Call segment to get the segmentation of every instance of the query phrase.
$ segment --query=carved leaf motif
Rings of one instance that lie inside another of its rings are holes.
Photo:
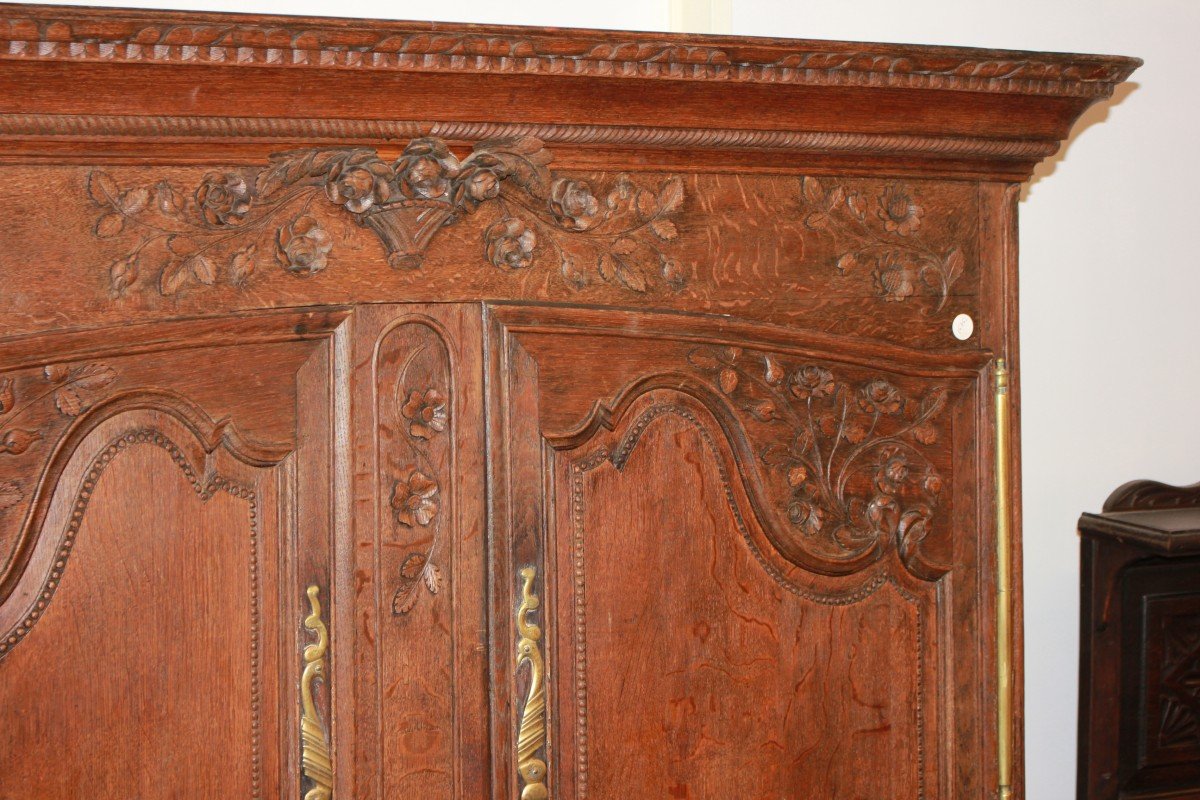
[[[0,481],[0,512],[13,507],[23,499],[24,495],[19,485],[12,481]]]
[[[172,296],[182,289],[191,277],[191,273],[185,261],[179,260],[172,260],[167,263],[160,277],[160,292],[165,296]]]
[[[423,577],[425,585],[429,592],[434,595],[438,594],[443,585],[443,580],[441,571],[436,565],[431,562],[427,562],[423,572]]]
[[[184,269],[188,270],[195,278],[200,283],[204,285],[212,285],[216,279],[216,271],[212,262],[207,258],[201,255],[197,255],[188,259],[184,265]]]
[[[665,241],[670,241],[678,238],[678,229],[672,221],[664,219],[653,219],[650,223],[651,230],[661,239]]]
[[[54,402],[59,411],[68,416],[77,416],[90,405],[90,399],[87,393],[110,385],[116,378],[115,370],[105,364],[92,364],[72,369],[67,369],[61,365],[47,368],[47,378],[54,383],[63,383],[54,391]]]
[[[54,398],[55,404],[60,412],[68,416],[76,416],[80,414],[84,408],[82,396],[73,388],[68,386],[60,389],[55,392]]]
[[[111,238],[121,234],[124,229],[124,217],[118,213],[109,213],[99,218],[94,229],[95,235],[100,238]]]
[[[257,245],[251,244],[238,250],[231,256],[228,270],[229,282],[235,286],[243,286],[253,274],[256,266],[254,258],[257,250]]]
[[[133,215],[139,213],[146,208],[150,195],[149,190],[143,187],[138,187],[121,193],[118,204],[122,212],[127,215]]]
[[[102,171],[97,170],[90,173],[87,180],[87,191],[92,200],[98,205],[105,207],[112,207],[120,193],[119,186],[111,176]]]
[[[660,189],[657,200],[657,213],[661,215],[669,214],[678,210],[682,204],[684,197],[683,182],[680,177],[674,176],[665,181]]]

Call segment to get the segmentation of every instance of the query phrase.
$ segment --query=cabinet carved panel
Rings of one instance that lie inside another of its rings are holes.
[[[5,765],[0,794],[19,789],[44,798],[130,790],[144,797],[173,797],[178,789],[163,781],[159,770],[169,768],[203,785],[255,799],[278,794],[279,750],[268,742],[278,729],[278,602],[264,587],[275,585],[277,570],[269,555],[277,546],[279,531],[263,512],[277,493],[264,471],[220,456],[210,463],[186,421],[161,412],[129,412],[102,423],[78,448],[52,501],[46,527],[15,590],[0,611],[0,694],[7,708],[21,706],[26,712],[7,723],[0,741],[0,759]],[[80,727],[72,707],[59,701],[84,687],[104,713],[94,725]],[[249,757],[235,764],[213,758],[196,742],[230,742]],[[40,770],[37,750],[69,748],[71,764],[54,771]],[[146,475],[158,475],[153,496],[145,496]],[[129,703],[129,687],[137,687],[145,700]],[[114,739],[131,743],[118,753],[107,749]],[[188,596],[175,593],[177,584],[198,589]],[[137,630],[137,643],[129,644],[122,631]],[[170,708],[156,701],[165,695],[177,698]],[[202,531],[221,532],[200,542],[196,534]],[[190,643],[186,653],[175,648],[180,638]],[[139,734],[148,725],[156,731],[150,739]]]
[[[560,516],[557,560],[572,570],[560,577],[558,602],[571,608],[572,625],[561,628],[558,652],[572,654],[570,683],[559,684],[561,752],[575,754],[562,779],[572,797],[604,797],[642,789],[653,795],[692,797],[746,792],[770,798],[799,791],[828,796],[932,797],[937,765],[927,762],[927,737],[936,737],[940,687],[934,601],[928,589],[883,575],[843,588],[815,588],[765,542],[735,477],[721,428],[701,404],[658,390],[635,401],[611,433],[602,434],[561,465],[559,491],[568,498],[569,519]],[[892,764],[888,770],[862,771],[851,765],[876,761]],[[670,497],[691,498],[683,507],[663,502]],[[834,640],[842,643],[835,658],[826,657]],[[823,734],[832,728],[843,732],[834,739]],[[871,629],[887,636],[868,640]]]

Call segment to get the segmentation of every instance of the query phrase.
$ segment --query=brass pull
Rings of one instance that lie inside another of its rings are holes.
[[[534,567],[526,567],[520,571],[522,582],[522,601],[517,613],[516,624],[520,638],[517,643],[517,669],[527,662],[530,666],[530,684],[521,719],[516,748],[517,770],[524,784],[520,800],[547,800],[549,794],[546,786],[547,764],[536,755],[546,743],[546,697],[544,663],[540,648],[541,628],[528,618],[540,605],[539,599],[532,591],[536,571]]]
[[[321,618],[318,586],[312,585],[306,590],[312,612],[303,620],[304,627],[317,635],[317,641],[306,646],[303,651],[304,668],[301,679],[301,691],[302,713],[301,720],[302,774],[314,784],[305,795],[305,800],[331,800],[333,788],[333,767],[331,759],[329,741],[317,712],[313,696],[313,683],[317,678],[325,679],[325,657],[328,646],[328,630]]]
[[[996,549],[997,569],[997,659],[998,779],[1000,800],[1009,800],[1012,795],[1012,755],[1013,725],[1011,569],[1012,549],[1010,522],[1011,477],[1010,404],[1008,389],[1009,375],[1005,360],[998,358],[995,369],[995,460]]]

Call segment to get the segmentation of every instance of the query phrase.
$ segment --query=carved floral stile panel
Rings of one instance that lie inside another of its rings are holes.
[[[557,273],[571,290],[601,281],[638,294],[657,284],[676,290],[686,282],[684,271],[666,248],[680,236],[674,218],[683,203],[683,181],[675,175],[649,187],[621,173],[602,186],[550,172],[551,153],[534,137],[483,140],[461,161],[440,138],[412,139],[398,159],[389,163],[367,148],[309,149],[277,154],[261,170],[209,172],[193,188],[164,180],[123,185],[105,170],[93,170],[87,177],[87,193],[97,211],[92,231],[97,238],[130,240],[128,248],[108,266],[109,291],[113,298],[148,289],[169,297],[185,290],[224,284],[241,289],[257,281],[266,269],[280,269],[298,278],[318,274],[330,265],[337,241],[348,238],[330,231],[329,208],[340,208],[356,225],[369,229],[385,246],[389,265],[398,270],[420,269],[428,246],[441,229],[472,217],[486,206],[479,220],[481,257],[494,268],[510,272],[535,268]]]
[[[408,615],[424,595],[437,596],[448,578],[443,565],[438,563],[444,543],[442,533],[447,522],[451,472],[450,366],[446,343],[425,323],[404,323],[385,337],[379,349],[377,368],[379,376],[380,476],[383,499],[388,505],[383,539],[388,549],[398,553],[398,567],[389,564],[397,559],[389,553],[386,581],[392,582],[391,609],[394,616]]]
[[[944,571],[917,564],[916,555],[948,501],[941,464],[947,463],[949,387],[938,384],[902,385],[891,376],[834,363],[780,356],[736,347],[694,347],[687,360],[734,407],[747,430],[755,461],[754,469],[762,478],[776,519],[782,521],[786,539],[834,574],[861,567],[893,547],[911,570],[930,578]]]
[[[0,575],[4,572],[16,537],[36,487],[36,482],[55,444],[72,421],[104,397],[117,378],[116,370],[103,363],[53,364],[36,371],[14,373],[0,376]]]

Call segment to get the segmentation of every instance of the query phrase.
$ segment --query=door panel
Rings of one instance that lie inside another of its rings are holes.
[[[504,582],[497,578],[496,608],[518,608],[516,572],[533,567],[539,576],[532,589],[546,600],[529,617],[544,628],[549,729],[537,753],[548,762],[551,795],[577,800],[635,795],[680,798],[926,798],[975,796],[981,776],[968,759],[983,759],[986,658],[971,635],[987,621],[974,593],[985,546],[975,491],[982,467],[976,432],[980,401],[979,363],[940,363],[924,355],[847,341],[837,351],[795,334],[780,340],[769,327],[741,326],[734,337],[723,323],[610,313],[494,309],[491,332],[503,396],[493,404],[508,432],[492,486],[507,510],[496,546],[509,556]],[[504,728],[515,732],[523,723],[530,669],[514,664],[505,682],[516,701]],[[499,736],[498,763],[507,763],[514,798],[530,783],[517,775],[519,741]],[[496,642],[518,642],[519,632],[510,627]]]
[[[311,612],[305,590],[310,585],[328,610],[333,510],[327,485],[314,492],[328,473],[331,363],[328,342],[339,320],[303,312],[191,323],[170,331],[114,331],[85,340],[43,339],[44,364],[0,364],[16,402],[6,405],[0,426],[35,432],[22,452],[0,455],[0,475],[19,497],[0,517],[9,544],[0,611],[0,708],[9,710],[0,726],[0,798],[181,798],[219,795],[255,798],[287,797],[316,784],[301,776],[300,673],[309,636],[300,625]],[[314,742],[302,748],[309,761],[329,740],[328,673],[311,677]]]
[[[0,707],[22,711],[5,720],[3,790],[56,798],[81,796],[172,798],[198,791],[256,798],[278,796],[280,774],[277,740],[281,687],[278,680],[279,604],[277,569],[280,531],[274,518],[263,513],[277,502],[275,470],[225,463],[205,475],[205,453],[193,434],[178,420],[158,412],[130,412],[104,422],[79,446],[66,473],[47,520],[49,529],[64,532],[58,543],[48,541],[33,554],[27,574],[42,580],[22,582],[12,599],[37,598],[16,631],[29,631],[0,666]]]
[[[597,438],[590,453],[560,459],[555,497],[567,497],[556,523],[558,653],[573,655],[568,664],[559,659],[559,703],[575,711],[561,725],[561,751],[575,754],[571,770],[560,764],[569,797],[613,797],[639,791],[652,797],[788,799],[796,795],[877,798],[915,797],[925,774],[925,738],[931,734],[922,666],[930,592],[917,594],[892,579],[879,576],[850,593],[817,592],[790,580],[768,563],[747,527],[716,438],[721,432],[705,412],[675,394],[645,395],[612,433]],[[887,770],[855,769],[865,763],[888,763]]]

